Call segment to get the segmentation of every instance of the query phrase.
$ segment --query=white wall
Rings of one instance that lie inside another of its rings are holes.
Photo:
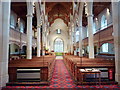
[[[97,30],[101,28],[101,18],[104,14],[106,16],[107,20],[107,24],[112,24],[112,18],[111,5],[110,6],[109,11],[111,12],[109,13],[107,12],[107,8],[106,8],[96,17],[98,20],[97,22],[94,18],[94,22],[96,23],[96,30],[99,31]]]
[[[15,44],[10,44],[10,54],[19,54],[19,46]],[[17,48],[17,53],[16,51]]]
[[[54,40],[57,38],[61,38],[64,42],[64,52],[68,52],[68,40],[69,42],[68,37],[68,30],[67,26],[63,21],[62,19],[56,19],[52,25],[51,25],[50,29],[49,40],[50,46],[49,47],[50,51],[53,50],[54,50]],[[56,31],[56,29],[61,29],[61,34],[57,34]]]
[[[86,27],[82,27],[82,39],[86,38],[87,36],[87,28]]]
[[[103,46],[100,47],[100,53],[105,53],[110,54],[114,54],[114,45],[110,43],[108,43],[108,47],[108,52],[103,52],[102,49]],[[105,47],[103,48],[107,48],[107,47]]]
[[[111,12],[109,13],[107,12],[107,8],[104,9],[99,15],[95,17],[93,21],[95,22],[96,26],[95,25],[96,29],[96,32],[99,31],[100,27],[101,29],[101,18],[104,14],[106,16],[107,20],[107,22],[108,26],[112,25],[112,18],[111,5],[110,6],[109,11]],[[88,26],[84,27],[83,28],[83,39],[87,37],[87,28],[86,30],[87,27]],[[96,19],[97,17],[97,21]]]
[[[10,43],[20,43],[20,33],[18,29],[14,27],[13,29],[11,26],[9,34],[10,35],[9,40]],[[22,43],[26,44],[27,42],[27,34],[23,33],[21,35],[21,43]],[[10,11],[12,12],[10,14],[14,16],[15,24],[16,26],[18,16],[17,15],[14,11]],[[32,46],[35,47],[36,47],[36,39],[33,38],[32,41]],[[24,29],[25,27],[25,21],[21,18],[20,17],[20,22],[23,23]],[[33,33],[34,35],[34,30]],[[36,34],[37,34],[37,33],[36,32]]]

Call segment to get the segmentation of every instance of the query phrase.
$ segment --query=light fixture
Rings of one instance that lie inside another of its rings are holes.
[[[18,24],[20,22],[20,18],[18,18]]]
[[[98,18],[95,18],[96,21],[98,21]]]
[[[47,31],[47,37],[49,33]]]
[[[42,26],[42,21],[41,19],[40,25]]]
[[[107,12],[110,12],[109,8],[107,8]]]
[[[78,22],[78,19],[76,19],[76,22]]]
[[[33,14],[35,14],[35,2],[33,0],[32,4],[33,8]]]
[[[84,5],[86,8],[87,4],[86,1]]]
[[[19,29],[20,27],[20,18],[18,18],[17,22]]]
[[[87,5],[86,1],[84,7],[85,5],[85,14],[88,15]]]
[[[110,15],[110,9],[108,7],[106,11],[107,15]]]

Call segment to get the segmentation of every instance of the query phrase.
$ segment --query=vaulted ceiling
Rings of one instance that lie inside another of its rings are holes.
[[[27,3],[25,2],[12,2],[11,5],[11,10],[12,10],[17,14],[17,18],[19,17],[22,18],[27,24],[27,16],[26,18],[27,12]],[[37,26],[37,22],[35,21],[37,21],[36,16],[36,11],[34,15],[33,13],[34,18],[33,16],[33,26],[36,27]]]
[[[94,18],[98,16],[105,8],[110,8],[110,6],[111,2],[93,2],[93,12]],[[85,8],[84,6],[83,17],[83,23],[82,21],[83,26],[86,26],[87,24],[87,18],[85,14]]]
[[[70,20],[70,14],[73,15],[73,3],[71,2],[46,2],[45,5],[46,15],[48,15],[48,21],[50,24],[50,25],[55,22],[53,21],[58,18],[61,18],[64,22],[65,23],[68,25],[68,23]],[[12,10],[20,17],[24,20],[26,21],[27,19],[26,14],[27,16],[27,7],[26,2],[12,2],[11,7]],[[110,8],[110,4],[112,3],[108,2],[94,2],[93,5],[93,10],[94,18],[101,12],[106,8]],[[83,26],[86,26],[87,24],[87,18],[85,14],[85,10],[84,8],[83,15]],[[36,16],[34,13],[33,24],[35,27],[36,25],[36,19],[37,21]]]
[[[72,6],[72,2],[46,2],[46,13],[48,16],[48,20],[50,24],[51,25],[54,21],[55,19],[59,18],[63,19],[64,23],[66,23],[68,25],[69,20],[70,22],[70,13],[73,14],[72,11],[73,11]]]
[[[27,7],[26,2],[12,2],[11,5],[11,9],[20,17],[24,20],[26,20],[27,11]]]

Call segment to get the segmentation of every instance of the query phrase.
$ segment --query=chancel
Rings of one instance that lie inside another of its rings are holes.
[[[91,88],[95,90],[99,88],[104,90],[105,89],[114,89],[119,90],[120,88],[120,36],[120,1],[109,0],[109,2],[94,0],[69,0],[65,1],[61,0],[15,0],[1,0],[0,3],[0,65],[0,89],[4,90],[23,89],[43,89],[41,88],[48,89],[91,89]]]

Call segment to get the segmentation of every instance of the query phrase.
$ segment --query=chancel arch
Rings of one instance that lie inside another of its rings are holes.
[[[68,48],[67,50],[68,46],[68,30],[67,26],[62,19],[58,18],[58,20],[57,18],[51,26],[49,36],[50,45],[49,48],[50,46],[50,51],[53,51],[54,49],[54,43],[55,39],[59,37],[60,38],[64,41],[65,41],[64,44],[64,52],[68,52]],[[58,30],[60,30],[60,33],[58,33]]]

